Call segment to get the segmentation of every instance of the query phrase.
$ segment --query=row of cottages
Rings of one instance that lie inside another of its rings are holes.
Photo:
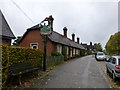
[[[82,52],[83,49],[84,51],[84,47],[80,44],[79,43],[79,38],[77,38],[77,42],[75,42],[75,34],[72,34],[72,40],[67,37],[67,32],[68,30],[65,26],[63,29],[63,35],[62,35],[55,31],[51,31],[53,32],[48,36],[46,50],[47,48],[47,53],[46,51],[47,56],[51,56],[51,53],[54,52],[58,52],[62,54],[63,56],[64,54],[64,58],[67,59],[77,56],[80,56]],[[19,40],[19,45],[20,47],[33,48],[39,49],[43,51],[44,51],[44,36],[40,35],[40,29],[39,24],[37,25],[32,27],[27,29],[27,30],[24,34],[20,41]]]
[[[84,43],[85,44],[81,43],[81,44],[87,51],[88,54],[91,54],[96,52],[95,45],[91,44],[93,43],[91,41],[89,45],[88,45]]]
[[[11,40],[14,39],[15,39],[15,37],[7,22],[0,9],[0,45],[6,45],[10,46],[11,44]]]

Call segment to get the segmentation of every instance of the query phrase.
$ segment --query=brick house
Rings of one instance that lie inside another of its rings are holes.
[[[9,45],[10,47],[11,43],[11,40],[14,39],[15,39],[15,37],[7,22],[0,9],[0,45],[4,44],[5,45]]]
[[[63,29],[63,35],[56,32],[57,31],[52,31],[52,33],[48,36],[47,45],[46,50],[47,48],[47,56],[51,56],[51,52],[58,52],[64,55],[65,58],[69,58],[77,56],[81,54],[81,50],[84,50],[84,47],[80,44],[79,43],[79,38],[77,38],[77,42],[75,42],[75,34],[72,34],[72,40],[67,37],[67,29],[65,26]],[[40,35],[40,31],[39,28],[40,30],[39,24],[37,25],[32,27],[27,29],[27,30],[24,34],[22,38],[19,43],[20,48],[21,47],[34,48],[39,49],[43,51],[44,49],[44,45],[43,40],[44,42],[44,36]]]
[[[93,43],[91,42],[90,41],[90,45],[84,44],[81,43],[81,45],[90,53],[88,54],[95,53],[96,49],[95,51],[95,46],[91,44]]]

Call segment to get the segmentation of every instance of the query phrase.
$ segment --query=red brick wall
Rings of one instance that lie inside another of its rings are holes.
[[[10,46],[11,44],[11,39],[2,38],[2,45],[6,45]]]
[[[43,44],[44,38],[40,35],[40,31],[38,30],[31,30],[33,31],[29,31],[27,34],[23,39],[19,45],[21,47],[25,47],[30,48],[30,43],[38,43],[38,49],[42,50],[43,52],[44,50],[44,42]],[[47,43],[47,56],[50,56],[52,51],[56,51],[56,44],[48,40]]]

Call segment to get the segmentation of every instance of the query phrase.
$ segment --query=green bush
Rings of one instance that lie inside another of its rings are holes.
[[[14,47],[6,46],[2,46],[2,78],[4,83],[7,78],[9,74],[8,69],[10,65],[11,67],[11,65],[16,63],[25,62],[32,63],[33,66],[38,67],[41,69],[42,69],[43,54],[40,50],[27,48],[21,47]]]
[[[62,56],[62,54],[58,52],[51,52],[51,56]]]
[[[105,49],[106,47],[106,53],[109,55],[120,55],[120,32],[118,32],[113,35],[111,35],[107,43],[106,44]]]

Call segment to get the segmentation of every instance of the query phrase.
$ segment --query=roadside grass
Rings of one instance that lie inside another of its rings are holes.
[[[110,81],[113,85],[112,84],[113,88],[115,88],[120,89],[120,79],[116,80],[118,81],[113,81],[112,78],[112,76],[107,74],[106,72],[106,74]]]

